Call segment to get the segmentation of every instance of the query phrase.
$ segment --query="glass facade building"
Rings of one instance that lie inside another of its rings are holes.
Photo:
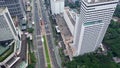
[[[21,0],[0,0],[0,7],[7,7],[12,17],[13,16],[18,16],[19,18],[23,18],[23,12],[24,14],[23,7],[23,6],[21,2],[23,1]]]

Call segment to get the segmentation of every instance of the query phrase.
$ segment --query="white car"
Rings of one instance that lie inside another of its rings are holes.
[[[35,23],[36,22],[32,22],[33,26]]]

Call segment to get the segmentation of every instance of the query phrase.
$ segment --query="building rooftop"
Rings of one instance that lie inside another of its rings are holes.
[[[68,11],[66,11],[67,14],[69,18],[73,25],[75,25],[75,22]]]
[[[72,17],[70,13],[71,12],[71,9],[69,7],[65,7],[65,10],[71,22],[75,26],[75,20]],[[75,16],[75,14],[73,12],[72,15],[74,15]],[[75,13],[77,13],[75,12]],[[75,10],[74,10],[75,11]]]
[[[13,56],[15,44],[14,41],[11,43],[11,47],[10,45],[9,47],[5,52],[5,49],[3,53],[1,53],[0,58],[0,66],[2,63],[6,63],[12,56],[13,58],[12,54]],[[1,51],[0,50],[0,52],[1,52]]]
[[[0,55],[4,53],[8,48],[9,50],[9,47],[8,47],[12,42],[14,40],[8,40],[4,41],[0,41]]]
[[[63,35],[65,40],[67,40],[71,38],[72,36],[72,35],[65,21],[60,15],[56,15],[56,22],[60,29],[61,34]]]
[[[10,47],[4,47],[0,45],[0,55],[1,55]]]
[[[65,44],[65,48],[66,48],[64,51],[65,54],[68,55],[69,55],[70,60],[72,55],[70,44],[71,42],[72,44],[73,38],[73,37],[64,19],[64,18],[59,15],[56,15],[56,22],[60,28],[61,35],[64,43]]]
[[[114,1],[116,0],[83,0],[86,2],[90,4],[98,3],[105,2]]]
[[[0,13],[2,13],[5,9],[5,7],[0,7]]]

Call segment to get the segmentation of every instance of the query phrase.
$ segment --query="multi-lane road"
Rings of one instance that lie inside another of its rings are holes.
[[[56,58],[57,60],[54,50],[55,52],[55,46],[53,40],[52,36],[53,38],[52,34],[52,30],[51,25],[49,18],[48,11],[49,11],[47,7],[46,9],[46,5],[42,3],[44,3],[44,0],[42,1],[43,0],[38,0],[40,1],[41,11],[42,9],[42,14],[44,22],[46,34],[47,40],[48,45],[50,53],[50,57],[52,62],[53,67],[55,68],[59,68],[58,64]]]
[[[37,0],[33,0],[33,6],[32,4],[33,10],[33,14],[32,12],[33,18],[34,23],[35,21],[34,27],[35,31],[34,32],[34,49],[36,56],[37,59],[36,68],[45,68],[45,61],[43,49],[41,38],[41,31],[40,22],[40,18],[38,9],[38,5]]]
[[[54,44],[52,40],[53,40],[52,37],[52,32],[51,34],[52,30],[50,24],[48,12],[48,9],[45,7],[44,0],[33,0],[33,6],[32,4],[33,10],[33,21],[35,22],[34,27],[35,31],[34,32],[34,47],[35,45],[34,49],[37,59],[37,61],[36,68],[46,68],[46,67],[45,63],[46,65],[45,59],[44,52],[45,54],[43,47],[43,45],[41,39],[42,35],[41,37],[41,31],[42,31],[40,26],[41,20],[40,20],[41,18],[43,22],[44,20],[44,24],[46,33],[46,37],[49,49],[50,56],[53,68],[59,68],[58,64],[57,63],[56,57],[54,52],[54,48],[56,47],[53,46]]]

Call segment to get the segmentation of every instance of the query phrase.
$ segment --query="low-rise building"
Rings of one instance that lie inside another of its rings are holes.
[[[64,9],[64,0],[50,0],[51,2],[51,10],[53,15],[56,14],[58,14],[63,13]]]

